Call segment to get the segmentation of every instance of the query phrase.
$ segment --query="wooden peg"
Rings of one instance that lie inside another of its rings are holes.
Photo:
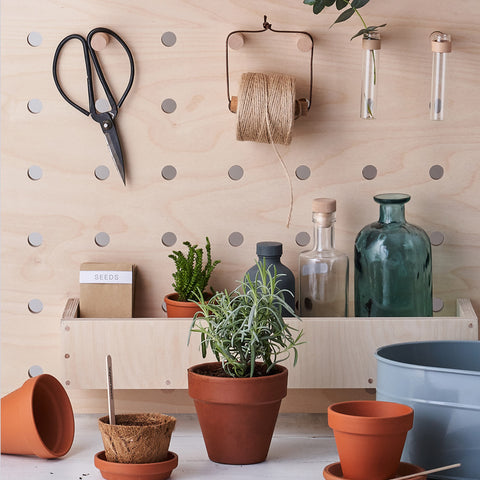
[[[304,34],[299,34],[297,40],[297,48],[302,52],[308,52],[312,50],[313,46],[312,40],[311,39],[308,35]]]
[[[108,44],[110,40],[110,39],[109,35],[104,32],[97,32],[92,36],[91,43],[92,48],[96,51],[100,51],[104,49]]]
[[[228,44],[231,49],[236,50],[240,49],[244,46],[245,40],[245,38],[243,34],[239,33],[235,33],[230,36],[228,40]]]

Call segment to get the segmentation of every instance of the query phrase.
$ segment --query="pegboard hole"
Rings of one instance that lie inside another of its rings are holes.
[[[28,34],[27,38],[27,42],[30,46],[35,47],[37,47],[41,45],[43,40],[42,35],[38,32],[33,31]]]
[[[167,98],[162,102],[161,107],[164,113],[170,114],[174,112],[176,110],[177,106],[176,101],[170,98]]]
[[[101,181],[102,181],[106,180],[109,176],[110,175],[110,171],[108,167],[104,165],[100,165],[95,168],[94,174],[97,179]]]
[[[373,165],[366,165],[362,170],[362,176],[367,180],[373,180],[377,175],[377,168]]]
[[[433,298],[433,311],[436,312],[440,312],[444,307],[444,303],[442,299],[438,298]]]
[[[439,231],[435,231],[430,234],[430,240],[432,245],[437,246],[438,246],[444,243],[445,238],[443,233]]]
[[[30,166],[27,172],[28,177],[32,180],[36,181],[41,179],[43,175],[43,172],[41,167],[37,166]]]
[[[33,247],[37,247],[41,246],[43,242],[43,238],[41,234],[37,232],[33,232],[28,235],[28,236],[27,240],[29,245]]]
[[[33,365],[30,367],[29,368],[27,373],[29,378],[32,378],[40,375],[44,373],[43,369],[41,366],[37,365]]]
[[[162,240],[161,240],[164,246],[169,247],[173,246],[177,241],[177,239],[176,235],[172,232],[167,232],[162,236]]]
[[[43,311],[43,304],[41,300],[37,299],[33,299],[29,301],[28,306],[28,310],[32,313],[37,314]]]
[[[100,113],[104,113],[110,111],[112,108],[110,104],[106,98],[100,98],[95,101],[95,109]]]
[[[440,165],[434,165],[430,168],[429,173],[430,177],[434,180],[438,180],[442,178],[444,174],[444,170],[442,166]]]
[[[168,166],[163,167],[161,174],[164,179],[169,181],[174,179],[176,177],[177,173],[177,171],[175,167],[171,165],[166,165]]]
[[[236,181],[240,180],[243,176],[244,175],[244,171],[242,167],[238,165],[234,165],[228,170],[228,175],[230,179]]]
[[[234,247],[237,247],[243,244],[244,240],[244,239],[243,235],[239,232],[233,232],[229,235],[228,240],[229,244]]]
[[[43,107],[42,103],[40,99],[32,99],[28,101],[27,106],[28,111],[33,114],[37,114],[41,112]]]
[[[298,246],[300,246],[304,247],[310,243],[311,239],[309,233],[305,232],[299,232],[296,236],[295,240]]]
[[[309,167],[305,165],[301,165],[299,166],[298,166],[295,172],[296,177],[300,180],[305,180],[309,178],[311,174],[311,171]]]
[[[95,237],[95,244],[100,247],[106,247],[110,242],[110,236],[105,232],[99,232]]]
[[[162,34],[161,40],[162,44],[167,47],[171,47],[176,44],[177,38],[174,32],[169,31]]]

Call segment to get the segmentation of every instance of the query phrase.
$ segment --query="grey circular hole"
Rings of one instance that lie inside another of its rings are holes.
[[[103,98],[100,98],[95,101],[95,107],[97,111],[97,112],[102,113],[110,111],[112,109],[107,99]]]
[[[174,245],[176,243],[177,239],[176,235],[172,232],[166,232],[162,237],[162,242],[164,246],[170,247]]]
[[[43,107],[41,100],[37,99],[32,99],[28,101],[27,106],[27,108],[31,114],[36,114],[40,113]]]
[[[166,180],[172,180],[176,177],[177,173],[177,171],[175,167],[171,165],[166,165],[168,166],[163,167],[162,172],[161,171],[162,177]]]
[[[40,375],[44,373],[42,367],[38,365],[32,365],[28,370],[28,374],[29,378],[32,378]]]
[[[305,232],[299,232],[296,236],[295,240],[297,244],[298,245],[303,247],[309,244],[311,239],[309,233]]]
[[[100,247],[104,247],[108,245],[110,243],[110,239],[109,235],[105,232],[99,232],[95,237],[95,241],[96,245]]]
[[[442,166],[440,165],[434,165],[430,168],[429,172],[430,176],[433,180],[438,180],[442,178],[444,174],[444,170]]]
[[[104,165],[99,165],[101,166],[96,167],[94,173],[94,174],[97,179],[102,181],[107,179],[110,175],[110,171],[108,167]]]
[[[433,310],[434,312],[438,312],[442,310],[444,307],[444,303],[442,299],[438,298],[433,298],[433,303],[432,301],[433,306]]]
[[[299,180],[305,180],[309,178],[311,174],[311,171],[309,167],[305,165],[301,165],[296,169],[295,174]]]
[[[233,165],[228,171],[228,175],[231,179],[236,181],[241,179],[244,175],[244,171],[242,167],[238,165]]]
[[[243,235],[239,232],[233,232],[229,235],[228,240],[229,244],[234,247],[237,247],[243,244],[244,239]]]
[[[34,247],[38,247],[42,245],[43,241],[42,235],[40,233],[36,232],[33,232],[28,235],[28,242],[30,246]]]
[[[168,114],[172,113],[176,110],[177,106],[176,101],[170,98],[167,98],[162,102],[161,107],[164,112]]]
[[[31,299],[28,304],[28,308],[30,312],[35,314],[40,313],[43,309],[43,303],[38,299]]]
[[[377,168],[373,165],[366,165],[362,170],[362,174],[365,179],[368,180],[373,180],[377,175]]]
[[[437,246],[442,245],[445,239],[445,238],[443,233],[439,231],[435,231],[430,234],[430,240],[432,245]]]
[[[28,177],[32,180],[39,180],[42,178],[43,174],[42,168],[41,168],[38,166],[30,166],[27,172]]]
[[[42,35],[38,32],[30,32],[27,37],[27,42],[30,46],[35,47],[40,46],[42,42]]]
[[[162,34],[161,41],[164,46],[169,47],[173,46],[176,42],[177,39],[175,33],[169,31]]]

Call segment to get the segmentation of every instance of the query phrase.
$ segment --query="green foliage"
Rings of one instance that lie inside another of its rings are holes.
[[[203,249],[197,245],[193,245],[187,241],[182,243],[189,249],[186,254],[180,251],[174,251],[168,257],[173,259],[177,270],[172,275],[174,279],[173,288],[179,294],[178,301],[184,301],[193,300],[203,293],[208,283],[210,277],[216,265],[220,263],[220,259],[212,262],[211,255],[211,246],[208,237],[206,237],[206,245],[205,249],[207,258],[205,266],[203,265],[204,253]]]
[[[201,334],[201,347],[204,358],[209,348],[221,363],[226,374],[232,377],[250,377],[254,375],[255,362],[259,361],[265,363],[268,373],[278,363],[286,360],[293,351],[294,357],[294,366],[297,362],[297,348],[304,333],[288,325],[282,317],[282,308],[286,309],[292,316],[299,318],[284,300],[284,295],[292,293],[287,290],[279,290],[278,285],[278,276],[275,270],[272,274],[264,263],[258,263],[259,270],[253,280],[247,275],[237,288],[230,293],[226,291],[218,292],[207,303],[203,299],[197,302],[202,311],[195,314],[189,333],[195,332]]]
[[[352,39],[375,31],[379,28],[386,26],[386,23],[378,26],[367,26],[367,25],[359,11],[359,9],[365,6],[370,0],[303,0],[303,3],[308,5],[313,6],[313,13],[318,14],[326,8],[335,5],[336,9],[339,11],[343,10],[332,25],[346,21],[355,14],[357,14],[361,21],[364,27],[350,38]]]

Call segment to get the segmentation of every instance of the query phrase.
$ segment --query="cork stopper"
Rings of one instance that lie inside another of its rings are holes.
[[[336,212],[336,200],[331,198],[315,198],[312,203],[312,213],[321,213],[328,214]]]
[[[450,53],[452,49],[451,35],[440,32],[436,31],[430,35],[431,45],[432,52],[437,53]]]
[[[377,32],[370,32],[362,37],[362,48],[365,50],[380,50],[381,48],[381,38],[379,33]]]

